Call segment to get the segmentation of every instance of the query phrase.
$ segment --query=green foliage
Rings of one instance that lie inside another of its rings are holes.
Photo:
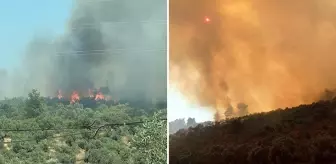
[[[139,163],[150,164],[162,164],[166,163],[166,157],[167,137],[166,132],[167,134],[166,122],[161,120],[160,119],[160,115],[163,114],[159,112],[154,114],[153,118],[147,119],[146,122],[141,127],[137,128],[137,132],[134,137],[133,140],[133,145],[136,149],[133,150],[136,151],[140,151],[144,153],[139,158]]]
[[[148,110],[143,110],[132,108],[127,105],[123,105],[109,106],[102,104],[95,109],[85,108],[80,104],[67,105],[59,104],[55,104],[47,105],[36,89],[29,94],[27,99],[16,98],[0,101],[0,137],[9,138],[13,141],[8,144],[8,149],[1,142],[1,148],[0,163],[13,164],[23,163],[32,164],[57,163],[74,163],[78,161],[95,164],[135,164],[141,162],[146,164],[149,163],[166,163],[166,124],[158,119],[166,117],[165,110],[156,109]],[[96,137],[92,138],[98,126],[108,123],[117,124],[128,122],[137,122],[141,119],[147,120],[145,124],[139,124],[132,126],[122,126],[106,127],[101,129]],[[21,131],[1,131],[1,129],[61,129],[59,130]],[[150,137],[150,142],[141,140],[142,136]],[[89,127],[94,123],[93,127],[89,129],[84,129]],[[155,115],[152,114],[146,111],[154,112]]]
[[[36,117],[43,113],[44,107],[44,101],[42,97],[41,97],[39,92],[35,89],[33,89],[28,95],[28,99],[26,100],[25,109],[25,110],[27,117]]]

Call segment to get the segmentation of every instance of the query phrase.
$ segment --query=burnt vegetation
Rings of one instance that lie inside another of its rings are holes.
[[[336,99],[329,100],[335,96],[328,94],[325,100],[306,105],[301,105],[296,107],[276,110],[264,113],[251,114],[246,116],[228,119],[224,121],[207,124],[200,124],[195,127],[191,127],[187,130],[180,130],[176,133],[170,136],[169,146],[170,152],[169,156],[171,164],[186,163],[204,163],[220,164],[224,163],[229,164],[271,164],[269,163],[278,164],[330,164],[336,162],[336,120],[334,119],[336,115]]]

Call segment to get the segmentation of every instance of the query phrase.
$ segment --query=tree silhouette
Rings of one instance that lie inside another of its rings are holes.
[[[197,125],[196,120],[195,122],[195,118],[188,118],[187,123],[187,127],[193,127]]]
[[[224,114],[225,114],[226,119],[232,118],[234,115],[233,107],[230,105],[226,110]]]
[[[239,117],[243,116],[248,115],[248,108],[247,110],[248,107],[249,106],[243,103],[238,103],[237,106],[237,111],[238,109],[237,114]]]

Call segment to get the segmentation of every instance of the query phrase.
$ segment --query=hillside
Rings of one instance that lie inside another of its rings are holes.
[[[197,124],[194,118],[188,118],[187,120],[183,119],[177,119],[173,121],[169,122],[169,134],[173,134],[177,132],[178,130],[182,129],[186,129],[191,127],[195,127]]]
[[[47,163],[54,164],[58,163],[68,164],[72,163],[81,164],[85,163],[96,164],[124,164],[141,163],[146,164],[150,161],[156,163],[166,163],[166,121],[162,118],[166,118],[166,109],[159,109],[153,108],[141,109],[122,104],[108,105],[101,102],[93,108],[83,107],[83,104],[48,103],[40,95],[38,91],[33,90],[27,98],[13,98],[0,101],[0,137],[2,138],[0,160],[0,164],[17,164],[21,163],[30,164],[43,164]],[[144,138],[156,137],[149,140],[144,140]]]
[[[215,164],[267,164],[271,163],[278,164],[329,164],[336,162],[336,99],[329,101],[322,101],[307,105],[303,105],[288,109],[280,109],[265,113],[259,113],[215,123],[207,126],[201,124],[193,128],[186,130],[181,130],[170,136],[169,147],[169,158],[171,164],[187,163],[200,164],[204,164],[208,163]]]

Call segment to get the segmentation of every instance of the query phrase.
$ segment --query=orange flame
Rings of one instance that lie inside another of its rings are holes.
[[[77,91],[73,91],[71,96],[71,100],[70,103],[72,104],[80,100],[80,99],[79,95]]]
[[[100,91],[96,94],[95,98],[96,102],[98,100],[104,100],[105,98],[105,97]]]

